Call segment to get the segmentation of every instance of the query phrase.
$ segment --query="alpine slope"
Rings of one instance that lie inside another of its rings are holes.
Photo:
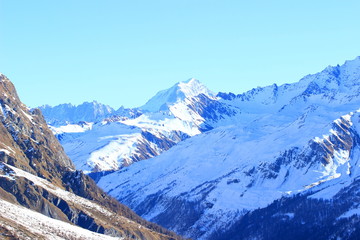
[[[127,120],[121,124],[133,122],[133,126],[143,126],[153,118],[148,116],[169,113],[169,121],[181,121],[193,124],[192,131],[183,131],[191,137],[179,142],[170,149],[153,158],[134,163],[129,167],[121,169],[101,178],[98,185],[108,193],[134,210],[145,219],[153,221],[186,237],[197,239],[289,239],[295,231],[301,239],[353,239],[360,230],[359,192],[356,187],[359,183],[360,135],[360,57],[339,66],[330,66],[318,73],[306,76],[296,83],[256,88],[242,94],[220,93],[215,97],[206,92],[183,99],[171,101],[165,105],[151,101],[145,105],[144,109],[158,112],[145,113],[139,117],[145,121],[135,119]],[[156,99],[163,100],[172,93],[160,92]]]

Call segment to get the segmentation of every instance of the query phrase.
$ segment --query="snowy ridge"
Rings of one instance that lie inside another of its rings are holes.
[[[94,101],[92,102],[85,102],[77,106],[70,104],[61,104],[53,107],[46,105],[39,107],[41,110],[48,123],[53,126],[59,126],[67,124],[72,124],[77,123],[82,121],[89,122],[93,122],[101,120],[109,116],[115,112],[115,110],[109,106]]]
[[[214,95],[207,87],[200,83],[197,79],[192,78],[187,81],[181,82],[176,84],[169,89],[165,90],[159,92],[144,105],[140,108],[147,111],[154,112],[163,111],[167,111],[169,106],[180,101],[182,101],[187,98],[191,98],[196,96],[200,94],[204,94],[209,97],[213,97]]]

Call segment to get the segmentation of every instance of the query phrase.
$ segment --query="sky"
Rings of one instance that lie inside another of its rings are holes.
[[[62,103],[71,103],[76,105],[86,101],[96,100],[114,107],[137,107],[142,105],[160,90],[168,88],[179,82],[195,77],[213,91],[241,93],[255,87],[295,82],[308,74],[319,72],[327,66],[341,64],[360,55],[360,0],[304,0],[300,1],[276,0],[272,1],[264,0],[245,1],[241,0],[105,0],[64,0],[60,1],[38,0],[0,0],[0,72],[6,75],[15,85],[22,101],[30,107],[34,107],[46,104],[55,105]]]

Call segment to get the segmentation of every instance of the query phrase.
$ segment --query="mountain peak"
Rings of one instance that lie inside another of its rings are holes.
[[[304,78],[305,82],[314,82],[322,88],[329,90],[334,90],[347,91],[347,94],[355,92],[358,89],[353,87],[359,85],[360,73],[360,57],[356,57],[355,59],[346,61],[343,65],[329,66],[322,71],[313,75],[309,75]],[[304,80],[302,79],[300,82]]]
[[[7,79],[4,74],[3,75],[0,71],[0,81],[7,80]]]
[[[188,78],[190,79],[181,82],[179,83],[184,83],[189,84],[187,83],[195,82],[200,83],[200,81],[198,79],[194,78]]]
[[[191,78],[185,81],[176,83],[175,85],[168,89],[159,92],[144,105],[140,108],[147,111],[154,112],[163,110],[167,110],[169,105],[171,105],[179,101],[181,101],[187,98],[191,98],[196,96],[200,94],[205,94],[205,95],[213,97],[214,95],[209,89],[198,80],[194,78]]]
[[[187,98],[194,97],[202,93],[209,96],[214,96],[214,94],[203,84],[198,80],[194,78],[191,78],[186,81],[178,83],[177,85],[180,89],[186,96]]]
[[[43,114],[49,123],[53,125],[57,125],[66,124],[67,122],[72,123],[76,123],[80,121],[93,122],[103,119],[110,116],[115,110],[109,106],[95,101],[90,102],[85,102],[76,106],[71,104],[62,104],[52,107],[46,105],[39,107],[42,111]]]

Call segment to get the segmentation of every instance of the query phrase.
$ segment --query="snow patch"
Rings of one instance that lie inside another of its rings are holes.
[[[352,209],[346,212],[339,217],[338,216],[338,220],[342,219],[343,218],[349,218],[355,215],[356,215],[360,216],[360,208],[356,208],[358,209]]]
[[[28,120],[33,123],[33,117],[21,109],[21,111]]]
[[[60,197],[66,201],[78,204],[80,204],[86,208],[87,209],[96,209],[97,211],[102,213],[109,217],[113,215],[113,214],[99,205],[91,201],[64,190],[58,187],[57,187],[46,180],[33,175],[29,173],[9,165],[5,164],[8,167],[14,172],[14,176],[17,177],[23,177],[31,181],[36,185],[41,187],[45,189],[56,196]]]
[[[10,155],[10,151],[6,149],[0,149],[0,152],[4,152],[5,154]]]
[[[7,221],[15,223],[30,232],[39,237],[43,239],[53,240],[68,239],[72,239],[81,240],[79,239],[98,240],[102,239],[106,240],[117,239],[119,240],[124,238],[116,238],[96,233],[90,231],[73,225],[62,221],[50,218],[44,215],[34,211],[28,209],[8,202],[4,200],[0,199],[0,215],[5,221],[0,220],[0,225],[11,231],[16,235],[20,235],[23,233],[15,231],[13,227],[9,226]]]
[[[2,105],[1,103],[0,105],[0,112],[3,117],[3,119],[6,119],[7,117],[7,113],[3,106]]]
[[[71,133],[80,133],[88,131],[92,129],[94,123],[87,123],[83,125],[75,124],[70,124],[62,126],[57,127],[51,126],[49,126],[52,131],[56,136],[56,134]]]
[[[98,150],[91,152],[90,156],[87,161],[87,164],[92,168],[96,167],[97,169],[101,169],[102,171],[118,169],[122,162],[129,159],[135,154],[137,149],[137,145],[142,137],[140,133],[136,133],[131,135],[127,134],[115,136],[109,136],[97,139],[99,142],[103,141],[107,141],[110,139],[115,139],[110,141],[110,142],[102,148]]]

